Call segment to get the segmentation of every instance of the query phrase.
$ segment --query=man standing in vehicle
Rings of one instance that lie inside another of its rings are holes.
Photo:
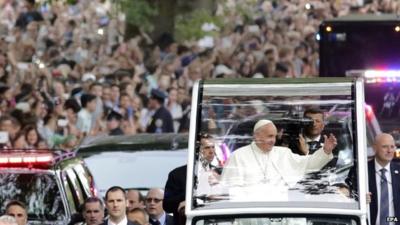
[[[292,149],[294,153],[302,155],[312,154],[316,151],[323,146],[324,141],[324,137],[322,136],[322,132],[325,126],[324,114],[321,110],[314,108],[310,108],[304,111],[304,118],[311,119],[313,122],[313,124],[304,128],[303,134],[300,134],[299,137],[298,149]]]
[[[185,201],[186,179],[187,165],[183,165],[185,166],[178,167],[171,171],[168,176],[168,179],[165,186],[165,191],[163,205],[164,209],[169,213],[173,213],[174,217],[174,225],[180,225],[185,224],[185,217],[184,213],[185,209]],[[200,144],[199,149],[200,153],[200,162],[198,166],[198,171],[197,175],[199,175],[201,172],[210,171],[213,176],[209,181],[212,182],[216,181],[217,175],[217,169],[212,163],[215,158],[215,145],[214,140],[212,136],[206,133],[199,134],[200,138]]]
[[[106,203],[106,207],[108,211],[109,215],[109,218],[101,225],[137,225],[137,224],[130,221],[128,221],[126,214],[127,205],[126,194],[124,189],[118,186],[113,186],[107,190],[105,197]]]
[[[337,141],[334,135],[330,134],[329,138],[325,137],[324,147],[317,150],[314,154],[303,156],[292,153],[290,149],[285,147],[274,146],[276,141],[277,129],[271,120],[260,120],[255,125],[253,129],[253,142],[233,152],[223,170],[221,182],[230,192],[237,187],[255,188],[260,187],[269,187],[272,192],[266,193],[265,188],[263,192],[269,196],[278,198],[287,196],[287,188],[295,185],[307,173],[319,170],[333,158],[332,151],[337,146]],[[247,189],[255,198],[258,194],[256,190],[261,191],[261,189]],[[245,197],[244,189],[237,189],[236,194]]]
[[[395,142],[392,136],[386,133],[383,133],[376,136],[373,146],[375,154],[375,159],[368,162],[369,189],[371,193],[370,213],[371,225],[400,225],[400,166],[394,162],[392,162],[396,148]]]

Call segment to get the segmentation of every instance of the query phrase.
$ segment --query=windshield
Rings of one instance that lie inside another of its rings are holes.
[[[107,189],[116,185],[126,188],[133,188],[146,189],[156,187],[162,188],[164,187],[170,171],[179,166],[186,164],[187,160],[187,149],[183,149],[179,150],[174,150],[164,151],[158,150],[144,151],[110,152],[104,152],[92,155],[84,159],[94,178],[97,187],[101,195],[104,195]]]
[[[194,225],[356,225],[358,224],[355,219],[349,218],[342,218],[344,217],[339,218],[321,217],[262,217],[258,216],[237,218],[233,217],[227,218],[210,218],[195,220]]]
[[[33,173],[10,172],[0,171],[0,214],[4,214],[6,204],[11,200],[18,200],[26,204],[28,211],[28,221],[66,221],[66,215],[61,196],[60,195],[61,192],[57,184],[55,175],[41,172]]]
[[[289,90],[290,96],[283,91],[275,93],[264,86],[265,92],[261,88],[251,96],[251,88],[246,89],[240,97],[240,91],[231,94],[215,91],[211,85],[205,86],[199,110],[200,120],[198,131],[194,171],[194,208],[203,207],[220,207],[227,202],[269,202],[270,205],[285,202],[291,206],[302,207],[314,207],[317,201],[320,207],[336,207],[354,209],[358,206],[356,176],[348,179],[350,169],[356,165],[354,143],[356,135],[355,126],[355,101],[350,91],[321,92]],[[210,151],[210,143],[214,144],[214,150]],[[212,138],[203,138],[209,134]],[[330,150],[332,154],[325,152]]]

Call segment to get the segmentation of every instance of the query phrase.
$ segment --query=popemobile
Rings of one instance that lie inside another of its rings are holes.
[[[189,152],[186,193],[186,225],[347,225],[366,225],[368,220],[367,189],[367,128],[370,120],[366,120],[363,79],[355,78],[305,78],[301,79],[221,79],[200,81],[193,86],[192,110],[189,139]],[[215,157],[211,165],[206,167],[201,152],[201,138],[205,134],[211,135],[215,151]],[[319,140],[314,150],[311,150],[308,134],[318,130],[314,136]],[[309,112],[320,115],[319,117],[309,116]]]

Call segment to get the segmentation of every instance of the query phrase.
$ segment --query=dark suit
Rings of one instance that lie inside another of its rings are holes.
[[[173,119],[171,113],[163,106],[158,109],[152,117],[149,125],[146,130],[146,132],[151,133],[170,133],[174,132],[173,123]]]
[[[369,187],[369,191],[372,193],[370,207],[370,213],[371,225],[375,225],[377,216],[378,204],[377,187],[376,185],[375,160],[368,161],[368,169]],[[391,164],[390,169],[392,184],[393,199],[394,209],[394,214],[397,219],[400,220],[400,165],[399,165],[392,161]],[[395,223],[396,225],[400,225],[400,221]]]
[[[174,225],[174,221],[173,217],[167,214],[166,213],[165,225]],[[151,219],[149,219],[149,223],[152,225],[161,225],[157,223],[156,223]]]
[[[321,135],[319,141],[315,141],[309,142],[306,143],[309,149],[309,154],[312,154],[317,150],[322,147],[322,146],[324,142],[324,138],[322,134]],[[292,150],[293,153],[301,155],[304,155],[304,153],[300,151],[299,146],[298,148],[299,143],[297,142],[293,142],[293,141],[288,143],[288,147]],[[304,134],[303,135],[305,138]]]
[[[184,223],[185,218],[182,218],[177,210],[180,202],[185,201],[186,182],[187,170],[187,165],[186,165],[176,168],[169,173],[165,188],[163,206],[164,210],[169,213],[173,213],[174,217],[174,224],[176,225]]]
[[[109,135],[112,136],[124,135],[124,134],[123,130],[119,127],[116,128],[111,130],[110,129]]]
[[[139,225],[139,224],[132,222],[128,220],[128,221],[127,225]],[[108,219],[104,221],[101,225],[108,225]]]

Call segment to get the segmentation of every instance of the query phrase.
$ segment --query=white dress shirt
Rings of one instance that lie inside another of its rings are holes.
[[[108,220],[108,225],[127,225],[128,221],[126,215],[123,220],[122,219],[119,223],[115,223],[110,220],[110,217]]]
[[[377,204],[378,208],[377,212],[376,225],[380,225],[380,216],[379,218],[380,212],[380,201],[381,187],[380,183],[381,179],[381,169],[385,167],[386,171],[385,175],[387,180],[389,200],[389,216],[392,217],[394,216],[394,204],[393,199],[392,180],[390,167],[390,163],[389,163],[384,167],[383,167],[375,160],[375,174],[376,178],[377,196]],[[388,224],[395,225],[392,222]]]

